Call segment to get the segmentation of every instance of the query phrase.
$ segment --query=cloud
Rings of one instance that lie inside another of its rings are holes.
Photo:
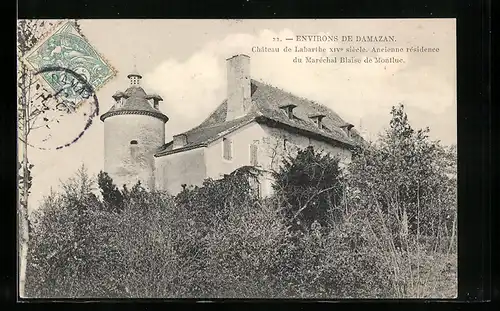
[[[270,83],[300,96],[321,102],[355,124],[364,117],[389,110],[391,106],[401,103],[417,106],[430,114],[442,111],[454,103],[453,91],[445,82],[439,68],[433,67],[420,67],[412,68],[409,64],[412,56],[404,52],[392,53],[347,53],[333,54],[329,52],[305,53],[283,52],[284,47],[314,47],[319,46],[318,42],[308,42],[300,43],[283,39],[295,35],[290,29],[284,29],[278,32],[265,30],[255,33],[230,34],[223,38],[209,42],[184,61],[171,58],[166,59],[151,72],[144,75],[144,84],[162,95],[165,100],[161,107],[171,118],[166,128],[169,136],[186,130],[198,124],[224,100],[226,91],[226,69],[225,59],[236,54],[243,53],[251,56],[251,72],[252,78]],[[360,58],[377,56],[384,58],[394,57],[404,59],[403,63],[320,64],[294,63],[293,59],[297,56],[324,57],[344,57],[355,56]],[[252,47],[267,48],[279,48],[281,52],[252,52]],[[320,45],[325,47],[349,47],[345,45],[332,43]],[[367,130],[377,132],[380,128],[373,128]],[[272,38],[281,38],[282,42],[277,42]]]
[[[149,72],[144,72],[143,86],[147,92],[156,92],[164,98],[160,108],[171,118],[167,124],[167,141],[174,135],[195,126],[205,119],[226,97],[226,58],[239,53],[245,53],[251,57],[251,74],[254,79],[265,81],[299,96],[315,100],[329,107],[358,127],[361,122],[370,134],[378,133],[388,123],[390,107],[402,102],[407,106],[410,120],[415,127],[431,126],[431,133],[446,143],[456,142],[455,109],[454,59],[435,54],[379,53],[380,57],[404,58],[406,63],[390,64],[310,64],[293,62],[294,56],[329,57],[335,56],[328,51],[321,53],[253,53],[251,47],[279,47],[282,51],[285,46],[317,47],[317,42],[291,42],[283,39],[297,34],[287,28],[277,32],[269,30],[230,34],[208,42],[193,53],[189,47],[185,49],[188,56],[181,58],[167,57]],[[103,124],[95,117],[94,123],[82,138],[70,147],[55,152],[30,149],[30,157],[35,165],[33,172],[35,178],[30,199],[30,207],[38,207],[37,201],[50,192],[50,187],[58,188],[60,178],[64,180],[72,176],[78,167],[84,162],[92,174],[103,168]],[[52,145],[76,136],[84,125],[81,115],[65,118],[62,124],[49,133],[58,137],[51,139]],[[102,27],[95,23],[95,42],[102,40],[98,48],[106,55],[112,55],[118,45],[120,55],[132,41],[117,30],[115,42],[106,49],[108,42],[100,37]],[[116,90],[122,88],[122,82],[118,80],[107,85],[102,92],[101,113],[107,111],[112,101],[111,96]],[[153,41],[145,40],[140,43],[141,51],[155,51],[154,63],[158,61],[155,53],[172,54],[161,45],[150,45]],[[37,131],[29,140],[35,144],[41,143],[48,131]],[[127,58],[116,57],[115,64],[119,68],[126,65],[119,63]],[[359,58],[378,55],[373,53],[358,53]],[[324,44],[325,47],[349,47],[333,43]],[[445,43],[427,42],[445,48]],[[342,53],[336,56],[352,56],[355,54]],[[131,25],[126,23],[116,28],[121,29]],[[281,38],[282,42],[277,42],[272,38]],[[136,36],[138,40],[148,36]],[[425,36],[425,40],[431,40],[429,36]],[[329,35],[333,33],[317,33]]]

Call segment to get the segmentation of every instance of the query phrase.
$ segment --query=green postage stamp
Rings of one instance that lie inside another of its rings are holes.
[[[86,84],[91,86],[94,93],[113,77],[117,74],[112,66],[106,61],[77,29],[74,22],[70,21],[66,21],[42,39],[25,58],[25,62],[36,72],[40,72],[41,79],[56,93],[64,92],[63,95],[66,99],[76,102],[80,101],[84,98],[90,96],[90,94],[81,94],[89,91],[84,87],[79,88],[74,84],[82,84],[82,81],[75,80],[75,75],[67,72],[72,72],[76,73],[85,80]]]

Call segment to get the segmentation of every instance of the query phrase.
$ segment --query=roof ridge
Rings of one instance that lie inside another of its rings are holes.
[[[220,104],[215,107],[201,123],[197,126],[191,129],[194,129],[200,127],[201,127],[201,125],[205,123],[213,117],[223,105],[227,103],[227,98],[225,98]]]
[[[263,85],[277,90],[281,92],[296,98],[302,100],[310,102],[315,102],[312,100],[307,98],[294,94],[290,91],[285,90],[269,83],[269,82],[254,80],[256,79],[251,79],[251,81],[254,81]]]
[[[234,122],[234,126],[238,126],[239,122],[244,121],[245,118],[252,119],[256,117],[257,116],[250,114],[248,114],[232,120],[227,120],[206,126],[198,126],[191,129],[175,135],[187,134],[191,134],[199,130],[205,130],[212,129],[216,127],[219,127],[227,125]]]
[[[304,135],[317,135],[329,141],[335,141],[342,144],[353,145],[357,142],[338,126],[346,122],[343,118],[338,115],[334,110],[316,101],[294,94],[288,90],[282,89],[265,81],[251,78],[250,81],[253,91],[251,96],[253,108],[245,115],[236,119],[231,120],[227,120],[227,97],[218,105],[217,105],[203,121],[196,126],[175,135],[181,135],[183,134],[187,136],[188,144],[184,147],[166,152],[165,154],[176,152],[197,146],[201,146],[219,138],[224,135],[237,129],[243,125],[254,121],[267,123],[272,126],[279,124],[288,128],[293,128],[300,131]],[[279,107],[280,102],[287,99],[292,103],[297,104],[297,116],[300,117],[300,122],[296,120],[288,120],[287,116]],[[327,118],[323,122],[323,128],[318,128],[307,116],[311,114],[324,114]]]
[[[339,118],[342,122],[346,123],[346,122],[343,117],[342,117],[336,112],[331,108],[330,108],[323,104],[315,100],[314,100],[301,96],[295,94],[290,91],[285,90],[273,85],[268,82],[255,80],[256,79],[251,79],[251,82],[256,82],[265,86],[273,89],[283,93],[299,100],[302,101],[306,102],[316,107],[313,108],[321,108],[326,110],[330,113]],[[334,121],[336,120],[331,120]]]

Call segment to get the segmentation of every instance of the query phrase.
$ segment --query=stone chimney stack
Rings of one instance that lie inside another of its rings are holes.
[[[226,60],[227,64],[227,112],[226,121],[232,120],[243,116],[247,114],[250,108],[251,104],[250,58],[248,55],[240,54],[232,57]]]

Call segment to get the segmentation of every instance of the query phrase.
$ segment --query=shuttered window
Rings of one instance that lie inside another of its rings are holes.
[[[259,198],[262,198],[261,185],[259,181],[256,177],[250,177],[249,184],[250,182],[250,189],[253,194],[254,195]]]
[[[257,144],[254,143],[250,145],[250,164],[254,166],[257,166],[258,164],[258,148]]]
[[[232,158],[232,144],[231,140],[227,138],[223,138],[223,155],[224,159],[229,160],[233,159]]]

